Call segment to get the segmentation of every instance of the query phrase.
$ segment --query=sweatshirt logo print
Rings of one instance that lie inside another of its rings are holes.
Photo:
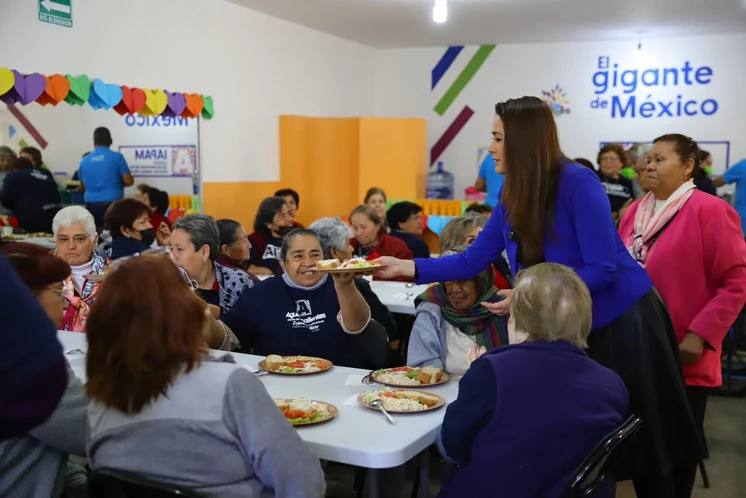
[[[262,259],[280,259],[280,255],[281,249],[280,247],[274,245],[268,244],[266,247],[262,257]]]
[[[311,306],[310,300],[296,300],[296,312],[286,312],[286,319],[292,328],[305,328],[312,332],[317,332],[324,323],[326,319],[326,313],[321,313],[314,316]]]

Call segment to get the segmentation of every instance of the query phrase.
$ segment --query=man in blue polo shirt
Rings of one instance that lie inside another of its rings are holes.
[[[741,218],[742,231],[746,236],[746,159],[743,159],[729,168],[725,172],[725,173],[714,180],[715,186],[719,187],[727,184],[736,183],[734,207]]]
[[[84,189],[84,200],[88,209],[94,217],[97,227],[102,225],[105,212],[111,203],[124,197],[124,187],[133,185],[134,181],[126,161],[121,153],[110,150],[112,138],[109,130],[103,126],[95,129],[93,136],[94,144],[94,150],[81,160],[79,168],[79,177]]]
[[[475,183],[475,188],[479,191],[486,192],[487,196],[484,202],[493,207],[498,203],[500,191],[504,183],[504,174],[497,173],[494,160],[490,154],[487,154],[480,165],[478,177]]]

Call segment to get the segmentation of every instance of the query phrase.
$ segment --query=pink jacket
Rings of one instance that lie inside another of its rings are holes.
[[[667,307],[672,320],[677,342],[681,342],[688,331],[701,337],[706,342],[701,361],[684,367],[686,385],[716,387],[722,384],[720,359],[723,338],[746,302],[746,248],[738,215],[732,207],[720,199],[700,191],[695,191],[687,202],[660,234],[647,254],[646,269]],[[620,224],[619,232],[623,240],[633,232],[635,214],[639,205],[639,199],[630,206]]]

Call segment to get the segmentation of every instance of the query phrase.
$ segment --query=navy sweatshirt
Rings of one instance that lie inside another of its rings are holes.
[[[263,281],[260,285],[245,290],[232,309],[222,316],[221,320],[231,328],[241,342],[241,351],[262,355],[276,354],[283,355],[307,355],[325,358],[338,365],[352,367],[365,368],[364,354],[358,350],[362,337],[344,332],[337,319],[340,308],[332,278],[328,278],[322,286],[313,290],[294,289],[288,286],[280,276]]]
[[[51,172],[37,168],[21,169],[12,171],[5,177],[0,196],[0,203],[12,211],[19,220],[20,226],[28,232],[43,232],[52,233],[52,220],[59,206],[60,200],[58,189]]]

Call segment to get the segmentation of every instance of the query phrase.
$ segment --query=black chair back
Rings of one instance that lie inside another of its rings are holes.
[[[630,415],[627,420],[616,429],[604,437],[593,449],[576,470],[562,498],[580,498],[591,497],[601,487],[613,470],[614,465],[618,460],[625,443],[635,434],[641,425],[641,420],[638,416]]]
[[[183,497],[198,497],[202,495],[192,491],[148,480],[133,474],[103,470],[95,470],[88,476],[88,498],[160,498]]]

